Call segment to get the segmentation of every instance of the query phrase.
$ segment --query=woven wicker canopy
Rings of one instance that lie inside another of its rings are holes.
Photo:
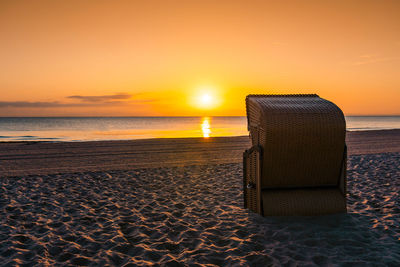
[[[256,212],[265,215],[311,215],[333,213],[346,211],[345,184],[346,151],[345,142],[345,121],[343,113],[336,105],[313,94],[314,95],[249,95],[246,99],[248,126],[253,147],[244,153],[244,186],[245,206]]]

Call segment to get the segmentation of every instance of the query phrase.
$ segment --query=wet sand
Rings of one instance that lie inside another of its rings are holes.
[[[5,265],[85,265],[100,266],[105,265],[132,266],[156,264],[173,266],[198,265],[219,266],[236,265],[266,266],[271,265],[359,265],[399,266],[400,260],[400,131],[355,132],[348,135],[349,156],[348,173],[348,214],[313,217],[262,217],[243,209],[241,152],[249,146],[248,137],[196,139],[125,141],[74,143],[1,143],[0,213],[0,262]]]
[[[41,174],[52,174],[72,172],[120,170],[130,170],[138,168],[149,168],[196,165],[230,163],[242,163],[242,152],[251,146],[248,136],[241,137],[191,138],[167,139],[157,139],[122,141],[76,142],[53,143],[49,142],[0,142],[0,176],[15,176]],[[346,137],[349,155],[369,154],[391,152],[400,152],[400,130],[385,130],[381,131],[348,132]]]

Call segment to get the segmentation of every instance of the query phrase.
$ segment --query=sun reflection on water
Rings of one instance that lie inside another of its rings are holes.
[[[202,120],[201,124],[202,134],[204,138],[209,138],[211,133],[210,122],[210,118],[208,117],[203,117]]]

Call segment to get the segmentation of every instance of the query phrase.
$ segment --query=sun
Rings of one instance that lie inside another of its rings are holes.
[[[213,109],[219,106],[221,101],[219,96],[218,95],[218,91],[216,87],[208,86],[203,86],[201,87],[200,87],[195,90],[191,101],[193,106],[199,109],[208,110]]]
[[[213,97],[209,94],[207,93],[200,96],[200,102],[202,106],[206,107],[211,105],[213,101]]]

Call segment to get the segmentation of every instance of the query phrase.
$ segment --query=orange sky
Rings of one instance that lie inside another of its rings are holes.
[[[0,6],[0,116],[180,116],[203,115],[245,115],[244,97],[250,93],[315,93],[338,104],[347,115],[384,114],[400,114],[400,1],[371,0],[349,1],[234,1],[189,0],[175,1],[164,0],[128,1],[24,1],[2,0]],[[202,105],[202,94],[208,94],[213,103]]]

